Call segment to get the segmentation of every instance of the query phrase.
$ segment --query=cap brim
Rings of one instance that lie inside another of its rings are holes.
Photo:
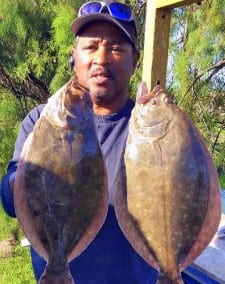
[[[114,24],[122,30],[128,38],[131,43],[135,46],[135,44],[132,38],[128,32],[126,30],[120,23],[118,20],[110,16],[110,14],[100,13],[95,13],[93,14],[85,15],[78,18],[73,21],[71,25],[71,31],[76,35],[82,27],[91,22],[99,20],[102,20],[110,22]]]

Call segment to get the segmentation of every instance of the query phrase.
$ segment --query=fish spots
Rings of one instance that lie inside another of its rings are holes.
[[[183,111],[169,100],[165,94],[160,93],[142,104],[137,102],[130,118],[128,135],[124,158],[125,167],[123,175],[126,179],[126,188],[118,188],[116,193],[122,200],[117,203],[123,206],[123,213],[115,204],[116,212],[121,228],[127,238],[139,254],[152,266],[160,266],[161,275],[160,283],[182,283],[180,269],[192,262],[208,244],[216,230],[220,217],[219,185],[216,170],[211,157],[199,133],[191,121]],[[123,195],[118,192],[123,190]]]
[[[105,181],[105,169],[103,159],[95,132],[92,109],[87,96],[80,96],[80,92],[74,93],[75,84],[71,96],[66,96],[67,85],[50,98],[43,111],[37,125],[25,143],[18,165],[16,178],[15,201],[16,214],[26,236],[35,250],[48,262],[45,271],[41,277],[40,283],[74,283],[69,270],[68,262],[80,254],[92,241],[104,223],[108,208],[108,193]]]

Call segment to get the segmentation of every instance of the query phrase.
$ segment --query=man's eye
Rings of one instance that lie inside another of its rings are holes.
[[[124,52],[123,48],[119,46],[112,46],[112,51],[119,52],[121,53]]]
[[[85,45],[83,49],[86,50],[92,50],[96,49],[96,46],[92,45],[87,45],[86,47]]]

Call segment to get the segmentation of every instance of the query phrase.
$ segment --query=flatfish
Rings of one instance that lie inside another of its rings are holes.
[[[33,131],[28,137],[24,145],[18,165],[15,184],[15,207],[17,217],[26,236],[35,250],[48,262],[39,283],[44,284],[56,284],[75,283],[68,268],[68,262],[81,253],[94,238],[104,222],[108,208],[108,196],[103,158],[96,138],[91,101],[88,94],[80,90],[76,82],[71,81],[50,98],[34,127]]]
[[[142,84],[131,116],[124,159],[121,163],[121,169],[118,180],[117,190],[115,196],[115,209],[120,226],[126,237],[134,248],[148,264],[159,270],[159,276],[158,283],[183,283],[181,271],[192,262],[206,247],[216,232],[221,216],[221,207],[220,190],[215,166],[200,134],[187,115],[175,104],[169,98],[159,85],[149,95],[146,85]]]

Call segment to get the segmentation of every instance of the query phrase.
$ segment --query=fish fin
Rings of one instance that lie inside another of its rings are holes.
[[[161,271],[158,278],[157,284],[184,284],[183,280],[182,279],[181,275],[177,275],[179,276],[175,279],[171,279],[168,277],[169,276],[163,273]]]
[[[39,284],[75,284],[75,283],[71,274],[69,271],[65,271],[61,273],[49,273],[45,268],[45,270],[42,275],[38,283]]]

